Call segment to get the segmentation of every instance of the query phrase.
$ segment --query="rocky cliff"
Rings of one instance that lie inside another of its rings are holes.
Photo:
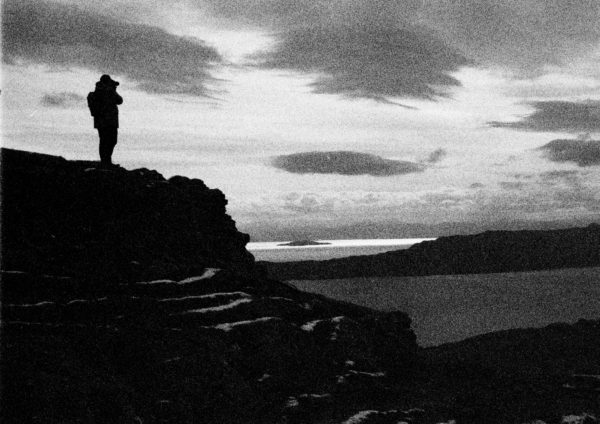
[[[2,149],[2,422],[72,422],[277,423],[286,420],[301,422],[302,411],[323,408],[318,414],[350,414],[351,397],[387,393],[383,378],[403,379],[411,371],[417,347],[408,316],[401,312],[383,313],[305,293],[288,285],[266,278],[255,268],[253,256],[244,249],[250,237],[237,231],[233,220],[226,213],[226,199],[220,191],[207,188],[202,181],[180,177],[165,180],[158,172],[145,169],[127,170],[94,162],[68,161],[59,157]]]
[[[227,201],[221,190],[210,189],[200,180],[177,176],[167,180],[157,172],[146,169],[126,170],[120,167],[106,166],[96,162],[68,161],[60,157],[2,149],[2,259],[4,268],[66,276],[82,276],[106,279],[129,280],[134,278],[183,275],[209,267],[227,268],[245,273],[252,272],[254,259],[244,248],[250,237],[237,231],[234,221],[225,213]]]
[[[431,349],[419,349],[406,313],[384,313],[306,293],[261,274],[243,245],[249,240],[226,214],[224,195],[199,181],[176,177],[166,180],[154,171],[124,169],[30,153],[2,150],[2,306],[0,366],[1,423],[412,423],[416,424],[534,422],[597,422],[600,366],[600,322],[588,321],[536,330],[507,332]]]
[[[497,273],[600,266],[600,225],[592,224],[584,228],[572,228],[555,230],[521,231],[488,231],[481,234],[441,237],[433,241],[427,241],[416,244],[405,250],[392,251],[374,255],[358,256],[320,261],[304,261],[283,263],[261,262],[273,278],[285,280],[332,279],[374,276],[407,276]]]

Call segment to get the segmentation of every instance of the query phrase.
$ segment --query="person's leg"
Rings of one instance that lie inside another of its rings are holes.
[[[108,148],[110,144],[109,138],[109,134],[107,132],[107,128],[98,128],[99,138],[100,139],[99,146],[99,153],[101,162],[106,163],[110,163],[110,155],[108,151]]]
[[[118,128],[116,127],[110,127],[112,128],[108,128],[109,132],[108,140],[109,138],[109,140],[107,148],[107,153],[109,162],[111,161],[112,155],[115,147],[117,143],[118,133]]]
[[[117,142],[117,127],[103,127],[98,129],[100,139],[100,143],[99,150],[101,162],[106,163],[112,163],[112,155],[115,146]]]

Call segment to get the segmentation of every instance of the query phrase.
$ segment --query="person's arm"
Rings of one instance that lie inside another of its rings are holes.
[[[118,105],[122,104],[123,102],[123,98],[116,92],[116,88],[114,92],[115,96],[115,104]]]

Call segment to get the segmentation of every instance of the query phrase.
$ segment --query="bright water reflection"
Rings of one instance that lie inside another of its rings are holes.
[[[432,238],[414,238],[410,239],[365,239],[343,240],[315,240],[323,244],[307,246],[282,246],[282,244],[290,243],[285,241],[277,242],[253,242],[248,244],[247,248],[255,257],[257,261],[265,261],[280,262],[310,260],[321,260],[358,255],[371,255],[388,251],[405,249],[417,243],[428,240],[436,240]]]

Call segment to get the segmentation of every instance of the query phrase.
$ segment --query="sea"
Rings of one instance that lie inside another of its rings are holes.
[[[436,238],[412,238],[408,239],[367,239],[345,240],[313,240],[323,244],[307,246],[284,246],[291,241],[259,242],[252,242],[247,245],[247,249],[252,253],[257,261],[286,262],[313,260],[324,260],[343,257],[361,255],[371,255],[388,251],[406,249],[415,244],[423,241],[432,240]]]
[[[427,347],[458,341],[490,332],[522,328],[538,328],[554,323],[573,323],[580,319],[600,319],[600,267],[486,274],[443,275],[416,277],[374,277],[330,280],[293,280],[288,282],[300,289],[384,311],[400,310],[409,314],[419,345]],[[277,246],[286,242],[253,243],[250,249],[258,260],[279,261],[322,260],[346,256],[372,254],[391,250],[404,249],[426,239],[396,239],[371,241],[361,240],[332,240],[330,245],[303,247],[291,247]]]
[[[361,278],[337,280],[287,281],[302,290],[325,295],[329,297],[385,311],[398,310],[408,313],[412,320],[412,327],[421,346],[431,346],[456,341],[490,332],[520,328],[538,328],[557,322],[573,323],[580,319],[600,319],[600,267],[552,270],[530,272],[409,277]]]

